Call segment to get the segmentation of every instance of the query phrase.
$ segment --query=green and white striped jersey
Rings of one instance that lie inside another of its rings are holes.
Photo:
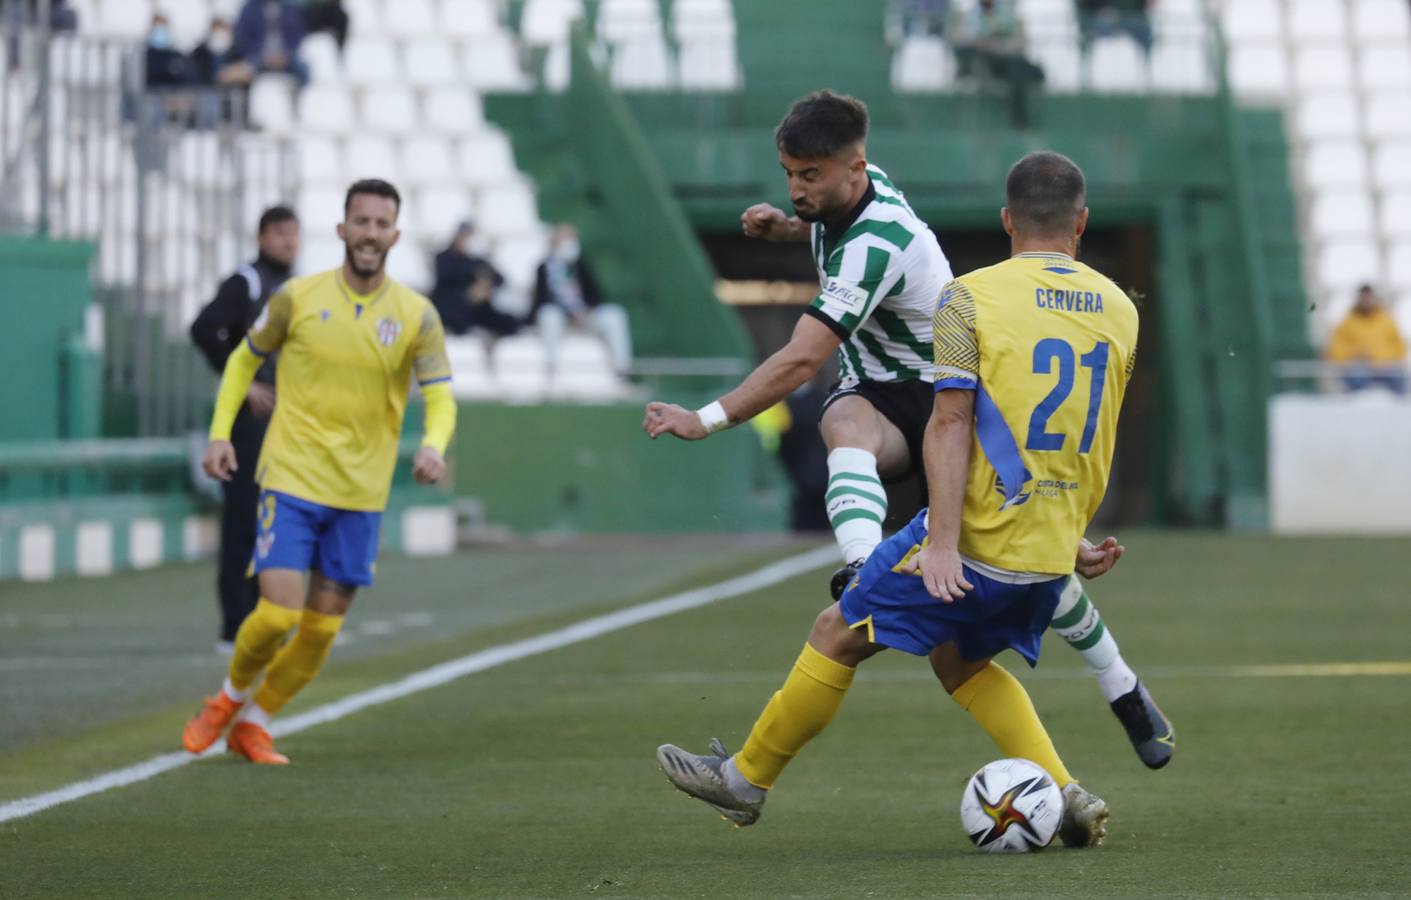
[[[808,311],[844,339],[840,352],[841,382],[913,380],[933,382],[932,320],[939,295],[952,277],[950,266],[931,230],[917,216],[883,170],[869,164],[870,188],[846,221],[832,230],[818,222],[811,226],[811,244],[821,289]]]

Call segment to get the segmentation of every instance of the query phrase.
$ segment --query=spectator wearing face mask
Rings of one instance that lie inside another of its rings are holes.
[[[219,121],[242,123],[247,106],[248,88],[254,77],[254,69],[239,54],[234,45],[233,31],[229,21],[220,17],[212,19],[206,38],[190,53],[190,62],[192,83],[202,90],[199,97],[197,118],[199,127],[212,127]]]
[[[145,84],[149,89],[184,88],[191,84],[190,64],[187,56],[175,47],[170,23],[166,16],[159,13],[152,17],[147,38],[145,54]]]
[[[577,230],[569,223],[557,225],[551,236],[549,253],[537,269],[534,301],[528,320],[536,325],[547,346],[551,359],[556,359],[558,343],[569,324],[598,334],[607,346],[617,373],[624,374],[630,368],[632,355],[629,323],[626,312],[620,305],[604,302],[587,260],[582,258]]]

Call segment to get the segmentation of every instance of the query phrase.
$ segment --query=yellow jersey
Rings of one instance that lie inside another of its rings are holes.
[[[1025,253],[951,281],[942,293],[934,319],[936,389],[975,390],[975,423],[959,548],[965,557],[1011,572],[1061,575],[1072,572],[1077,544],[1106,492],[1120,407],[1135,361],[1139,317],[1132,301],[1110,279],[1061,253]]]
[[[422,386],[451,380],[441,321],[429,299],[387,277],[372,295],[355,294],[339,269],[290,280],[270,300],[246,340],[258,357],[279,352],[276,374],[277,401],[255,475],[261,487],[334,508],[378,512],[386,506],[412,374]]]

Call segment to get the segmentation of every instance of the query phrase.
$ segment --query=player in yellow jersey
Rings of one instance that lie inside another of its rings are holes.
[[[1037,152],[1018,160],[1008,175],[1002,221],[1013,242],[1011,259],[951,281],[940,298],[934,324],[935,400],[924,443],[930,505],[905,528],[879,546],[838,601],[819,614],[793,670],[757,720],[740,754],[728,755],[717,740],[711,756],[694,755],[667,743],[657,750],[658,762],[673,785],[711,805],[739,826],[756,822],[768,791],[789,761],[833,719],[860,663],[887,647],[927,657],[948,693],[993,737],[1005,756],[1030,759],[1044,767],[1063,791],[1065,810],[1059,836],[1070,846],[1096,846],[1106,834],[1107,805],[1077,783],[1058,756],[1022,685],[991,658],[1009,648],[1036,664],[1042,637],[1074,569],[1076,549],[1106,490],[1119,410],[1135,356],[1138,327],[1136,307],[1112,282],[1074,260],[1087,220],[1084,177],[1075,163],[1054,152]]]
[[[363,180],[349,187],[338,233],[346,248],[342,267],[287,282],[228,361],[221,382],[203,466],[214,477],[227,480],[237,464],[229,437],[233,418],[262,359],[278,352],[277,402],[255,474],[261,488],[254,566],[262,597],[237,634],[228,675],[221,689],[186,726],[182,745],[193,754],[203,751],[217,740],[247,700],[252,700],[227,737],[228,748],[255,763],[284,764],[289,760],[274,749],[268,720],[316,675],[325,660],[358,587],[372,584],[381,515],[388,497],[411,378],[415,376],[425,400],[425,437],[412,463],[418,482],[437,483],[445,473],[444,453],[454,431],[456,414],[441,322],[428,299],[387,277],[384,261],[398,238],[399,193],[384,180]]]

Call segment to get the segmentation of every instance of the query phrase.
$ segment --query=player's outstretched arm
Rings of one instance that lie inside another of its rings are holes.
[[[1115,537],[1109,536],[1099,544],[1093,544],[1085,538],[1081,539],[1075,561],[1075,572],[1085,578],[1091,580],[1099,577],[1109,572],[1126,552],[1125,546],[1119,544]]]
[[[741,214],[742,232],[748,237],[759,238],[775,242],[806,241],[810,238],[810,225],[795,216],[789,216],[779,209],[768,203],[760,203],[750,207]]]
[[[227,482],[237,467],[233,446],[230,441],[231,429],[263,359],[254,353],[247,342],[243,342],[229,355],[222,375],[209,432],[209,444],[203,460],[203,468],[209,476]]]
[[[715,402],[695,411],[671,404],[654,401],[647,405],[643,426],[645,432],[654,439],[666,433],[687,440],[701,440],[714,432],[747,421],[782,400],[812,377],[827,358],[838,349],[842,340],[829,328],[811,316],[802,316],[789,343],[760,364],[740,386]]]
[[[923,452],[929,492],[928,541],[921,551],[914,556],[906,571],[921,576],[929,593],[947,604],[962,599],[974,586],[965,578],[958,548],[973,429],[974,391],[956,388],[942,390],[936,393],[933,411],[926,430]]]
[[[440,482],[444,477],[446,469],[444,457],[455,428],[457,417],[457,409],[449,381],[440,381],[424,385],[421,389],[425,405],[424,440],[413,460],[413,476],[420,484],[432,484]]]

